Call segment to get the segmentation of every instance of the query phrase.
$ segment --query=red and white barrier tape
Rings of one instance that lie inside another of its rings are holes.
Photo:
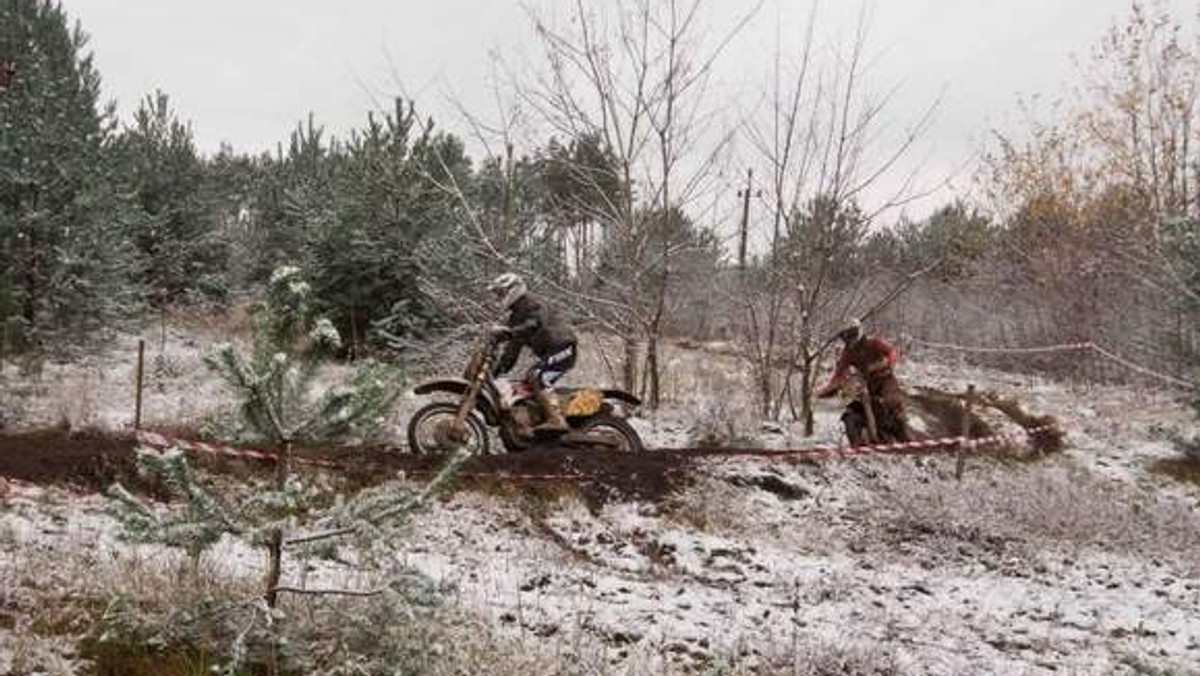
[[[1036,347],[999,348],[966,346],[926,341],[911,337],[907,337],[910,342],[927,347],[979,354],[1039,354],[1072,351],[1092,351],[1133,371],[1190,390],[1197,389],[1194,383],[1143,367],[1091,341]]]
[[[997,434],[979,438],[951,437],[925,440],[856,446],[844,445],[824,445],[793,449],[738,449],[694,452],[666,449],[661,452],[673,452],[685,455],[727,458],[739,456],[811,458],[844,457],[951,448],[973,450],[1005,443],[1018,443],[1039,435],[1056,430],[1056,426],[1048,425],[1018,432]],[[136,434],[137,440],[142,445],[159,449],[175,448],[217,456],[227,456],[272,461],[277,459],[274,454],[248,449],[241,449],[225,445],[185,440],[140,429]],[[560,481],[593,482],[598,480],[578,474],[515,474],[504,472],[490,473],[459,473],[456,478],[471,480],[489,479],[519,481]],[[297,463],[333,468],[340,467],[336,463],[308,458],[292,458]],[[405,473],[413,476],[436,475],[435,471],[414,470]]]
[[[1192,390],[1196,389],[1196,384],[1164,374],[1159,373],[1134,363],[1106,349],[1097,344],[1092,343],[1091,348],[1099,354],[1129,369],[1142,374],[1148,376],[1177,385],[1186,389]]]
[[[538,482],[542,481],[551,482],[580,482],[584,483],[597,482],[598,479],[577,474],[517,474],[505,472],[486,473],[472,472],[459,472],[454,475],[452,479],[477,480],[505,480]],[[434,476],[439,473],[437,471],[404,471],[407,476]]]
[[[965,346],[955,344],[934,342],[906,336],[909,342],[928,347],[973,353],[988,354],[1033,354],[1089,350],[1095,347],[1092,342],[1067,343],[1047,346],[1002,348]]]
[[[824,445],[793,449],[749,449],[738,451],[714,451],[709,455],[720,456],[750,455],[761,457],[830,457],[835,456],[846,457],[859,455],[896,453],[941,448],[962,448],[972,450],[1005,443],[1023,442],[1029,438],[1057,430],[1053,424],[1041,427],[1026,429],[1019,432],[997,434],[979,438],[951,437],[926,440],[857,446],[843,445]]]
[[[168,436],[160,433],[144,430],[137,430],[136,435],[137,442],[150,448],[163,449],[176,448],[187,451],[202,453],[218,457],[227,456],[274,462],[277,458],[276,454],[249,449],[242,449],[226,445],[187,440]],[[326,467],[336,467],[336,464],[321,460],[293,457],[293,461],[298,463]]]
[[[215,456],[229,456],[274,462],[277,458],[276,454],[249,449],[243,449],[221,444],[192,441],[145,430],[138,430],[136,434],[137,441],[144,446],[159,449],[177,448],[186,451],[197,452]],[[589,481],[590,479],[574,474],[514,474],[500,472],[496,473],[459,473],[455,477],[471,480],[491,479],[533,481]],[[330,468],[341,467],[336,463],[316,459],[293,456],[292,461],[297,463]],[[412,476],[436,476],[439,471],[425,471],[417,470],[404,472]]]

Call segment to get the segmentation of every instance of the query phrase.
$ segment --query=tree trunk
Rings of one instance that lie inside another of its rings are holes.
[[[37,309],[40,293],[39,287],[38,252],[38,241],[31,227],[26,238],[23,282],[24,288],[21,313],[28,329],[34,328],[37,316]]]
[[[349,356],[351,362],[357,360],[358,348],[358,321],[357,306],[352,304],[350,308],[350,326],[351,336]]]
[[[277,589],[280,583],[282,570],[283,538],[283,533],[281,529],[276,529],[270,535],[270,539],[268,543],[268,568],[266,576],[264,597],[269,607],[274,608],[277,602]],[[291,442],[287,441],[282,444],[277,454],[275,484],[276,490],[282,490],[286,484],[289,468],[291,452]]]
[[[638,352],[636,339],[631,335],[627,335],[623,337],[624,345],[623,370],[623,386],[626,391],[632,393],[636,391],[637,387],[637,366]]]
[[[815,433],[815,422],[813,402],[813,369],[815,362],[807,352],[808,348],[805,346],[804,360],[801,378],[801,416],[804,426],[804,436],[809,437]]]
[[[505,156],[504,181],[502,199],[502,250],[506,255],[515,255],[519,249],[516,245],[515,231],[513,213],[513,175],[514,171],[513,162],[513,143],[506,143]]]
[[[772,356],[769,345],[766,353],[759,361],[759,383],[761,403],[761,415],[764,420],[771,417],[773,393],[773,369]]]
[[[648,337],[647,346],[647,367],[649,382],[649,392],[650,406],[652,410],[657,410],[660,404],[660,376],[658,356],[658,333],[655,328]]]

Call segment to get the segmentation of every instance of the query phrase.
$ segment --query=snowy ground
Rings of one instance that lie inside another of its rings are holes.
[[[455,517],[426,516],[408,559],[415,567],[456,584],[463,597],[519,631],[536,636],[568,635],[581,629],[606,638],[617,655],[640,646],[675,660],[723,654],[773,655],[800,645],[830,645],[891,658],[901,673],[1138,673],[1138,669],[1197,674],[1200,656],[1200,489],[1147,471],[1155,460],[1176,456],[1165,436],[1169,427],[1190,425],[1189,413],[1166,398],[1136,390],[1073,392],[1052,383],[975,370],[926,364],[909,368],[908,378],[960,391],[969,381],[1023,396],[1033,410],[1057,414],[1071,432],[1068,451],[1033,463],[1005,464],[972,458],[964,482],[954,482],[950,458],[877,459],[818,466],[735,459],[711,465],[676,502],[664,505],[615,504],[594,513],[569,498],[536,514],[484,496],[461,496],[449,505]],[[835,411],[823,411],[821,425],[833,425]]]
[[[1132,388],[1082,388],[927,358],[904,365],[903,381],[960,392],[968,383],[1022,400],[1032,412],[1056,415],[1068,432],[1066,452],[1025,462],[971,458],[963,482],[955,482],[950,457],[888,458],[809,464],[747,459],[704,460],[689,487],[661,504],[619,502],[592,509],[571,492],[552,500],[524,494],[456,493],[419,518],[403,560],[436,580],[453,584],[459,602],[484,614],[513,638],[543,647],[598,640],[614,665],[734,660],[746,663],[846,654],[843,670],[860,673],[999,674],[1200,673],[1200,487],[1154,472],[1155,462],[1177,456],[1170,435],[1195,428],[1189,411],[1160,391]],[[746,375],[731,359],[693,350],[670,352],[669,408],[637,423],[650,447],[681,447],[713,431],[740,441],[779,447],[802,443],[796,427],[764,428],[745,403]],[[0,514],[0,571],[8,581],[27,552],[40,549],[104,560],[129,553],[114,538],[100,498],[29,486],[10,486]],[[37,424],[126,426],[132,406],[132,341],[89,366],[48,366],[38,383],[6,371],[6,408]],[[207,340],[170,335],[148,390],[146,419],[177,428],[208,416],[218,391],[198,362]],[[230,575],[257,575],[261,561],[238,542],[226,542],[216,556]],[[18,623],[0,622],[0,674],[15,657]],[[818,411],[818,442],[837,439],[837,410],[831,403]],[[362,584],[353,571],[330,565],[311,574],[330,584]],[[577,376],[601,378],[606,370],[593,358]]]

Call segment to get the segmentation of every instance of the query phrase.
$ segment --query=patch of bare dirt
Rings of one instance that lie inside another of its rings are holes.
[[[455,483],[462,486],[487,488],[502,484],[534,487],[562,485],[575,486],[595,505],[621,499],[660,500],[685,482],[690,459],[683,454],[654,452],[639,454],[540,450],[517,454],[473,457],[467,461]],[[60,428],[0,436],[0,476],[38,484],[62,484],[100,491],[115,481],[137,485],[133,435],[92,431],[71,432]],[[354,485],[361,486],[383,482],[401,473],[418,478],[438,473],[446,459],[442,457],[409,455],[380,445],[369,446],[304,448],[296,450],[297,461],[318,460]],[[239,474],[266,469],[268,462],[198,456],[196,462],[217,472]]]
[[[60,429],[49,429],[13,434],[0,435],[0,476],[40,484],[63,484],[91,490],[100,490],[116,481],[132,481],[137,475],[134,457],[134,444],[132,436],[91,430],[71,431]]]
[[[693,455],[673,452],[649,452],[637,454],[614,452],[540,449],[516,454],[478,456],[470,458],[455,481],[461,485],[485,487],[506,484],[528,487],[574,485],[593,505],[619,500],[661,500],[685,484]],[[351,482],[376,483],[400,472],[417,477],[435,475],[445,462],[444,458],[433,456],[416,456],[378,446],[313,449],[301,451],[300,456],[334,462]]]

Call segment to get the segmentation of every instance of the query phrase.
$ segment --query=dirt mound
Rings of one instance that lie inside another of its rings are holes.
[[[137,475],[134,457],[132,436],[88,430],[72,432],[61,428],[21,433],[0,435],[0,476],[41,484],[53,483],[70,485],[92,490],[103,489],[115,481],[131,482]]]
[[[916,387],[908,395],[913,415],[921,417],[927,428],[926,436],[933,438],[956,437],[963,433],[964,418],[963,397],[959,394],[948,393],[934,388]],[[973,411],[969,418],[969,429],[968,436],[976,438],[989,436],[994,433],[991,427]]]
[[[998,413],[1001,418],[1026,430],[1040,430],[1031,440],[1036,451],[1049,452],[1063,450],[1063,431],[1057,427],[1058,421],[1052,416],[1031,414],[1016,399],[1003,397],[993,392],[984,391],[979,393],[975,402],[975,410],[970,413],[968,436],[974,438],[988,437],[996,432],[979,413],[980,409],[989,409]],[[913,414],[922,418],[928,430],[927,436],[932,438],[957,436],[962,433],[964,420],[963,395],[925,387],[917,387],[908,394]]]
[[[688,483],[689,468],[696,458],[717,455],[768,455],[774,452],[757,449],[710,448],[639,453],[566,450],[536,450],[523,453],[472,457],[455,480],[459,485],[486,489],[555,490],[574,486],[593,505],[616,500],[660,500]],[[93,490],[102,489],[115,481],[137,485],[133,435],[87,431],[73,432],[55,429],[0,436],[0,475],[29,482],[70,484]],[[384,446],[300,448],[295,451],[298,469],[307,460],[319,460],[309,466],[332,470],[353,487],[377,484],[403,473],[418,478],[436,475],[444,462],[444,458],[412,455]],[[960,396],[921,387],[911,394],[913,413],[924,419],[929,437],[958,437],[964,422]],[[1016,402],[981,393],[978,405],[1000,411],[1010,421],[1028,429],[1052,423],[1053,418],[1028,414]],[[270,462],[222,456],[218,458],[204,456],[195,459],[213,471],[235,474],[269,470]],[[971,437],[991,436],[993,427],[973,412],[969,421]],[[1061,432],[1055,430],[1035,440],[1044,451],[1061,448]]]

